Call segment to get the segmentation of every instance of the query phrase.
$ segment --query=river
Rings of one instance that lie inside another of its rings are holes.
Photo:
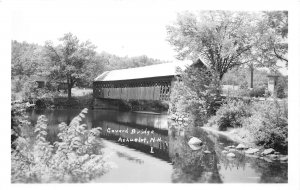
[[[89,110],[84,121],[89,128],[98,127],[102,128],[101,138],[103,143],[103,152],[111,157],[108,159],[116,165],[109,172],[98,178],[93,180],[93,182],[111,182],[115,183],[122,182],[153,182],[176,183],[274,183],[287,183],[288,179],[287,174],[288,163],[270,162],[256,158],[246,156],[242,153],[237,152],[235,158],[227,158],[222,152],[226,146],[237,144],[222,136],[217,136],[190,125],[183,127],[179,127],[178,125],[167,120],[168,115],[163,113],[159,114],[151,113],[123,112],[112,110]],[[48,140],[52,142],[58,140],[57,136],[58,132],[58,124],[62,122],[70,123],[73,117],[80,113],[81,110],[72,109],[74,110],[53,110],[33,111],[29,113],[31,122],[35,124],[39,115],[45,115],[48,119]],[[199,138],[204,142],[204,145],[198,148],[191,148],[187,143],[191,136]],[[212,153],[205,154],[203,150],[208,150]]]

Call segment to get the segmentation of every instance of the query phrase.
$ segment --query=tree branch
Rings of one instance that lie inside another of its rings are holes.
[[[288,60],[279,55],[276,51],[276,50],[275,46],[273,49],[276,57],[282,60],[287,62],[288,64]]]

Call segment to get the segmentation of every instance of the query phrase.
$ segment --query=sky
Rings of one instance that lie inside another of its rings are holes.
[[[206,9],[236,9],[225,3],[214,4],[212,0],[208,3],[203,4],[204,1],[182,0],[106,0],[99,1],[93,0],[29,0],[13,0],[11,4],[11,36],[13,40],[22,41],[43,45],[45,41],[50,40],[57,44],[57,39],[61,37],[66,33],[70,32],[77,36],[82,42],[88,40],[97,46],[97,52],[105,51],[120,56],[133,56],[146,55],[149,57],[169,61],[176,61],[176,53],[171,45],[166,40],[167,35],[166,26],[170,24],[176,20],[177,13],[188,10],[190,11]],[[252,3],[242,9],[236,8],[240,10],[258,10]],[[265,11],[271,7],[266,6]]]
[[[176,12],[180,10],[176,7],[169,6],[167,1],[162,4],[158,1],[123,1],[119,0],[105,1],[61,1],[50,1],[44,0],[42,1],[21,1],[13,5],[12,20],[12,39],[43,44],[47,40],[57,41],[58,38],[62,37],[65,33],[70,32],[77,36],[81,41],[89,40],[96,45],[98,52],[104,51],[122,56],[131,56],[146,55],[150,57],[166,60],[174,60],[175,53],[166,40],[166,25],[176,19]]]

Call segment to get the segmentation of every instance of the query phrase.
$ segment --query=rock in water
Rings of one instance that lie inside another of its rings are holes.
[[[268,148],[270,149],[265,149],[262,153],[262,155],[267,155],[272,153],[276,151],[272,148]]]
[[[227,154],[229,152],[225,150],[222,151],[223,154]]]
[[[273,161],[268,158],[264,157],[264,160],[270,163]]]
[[[246,149],[249,148],[244,145],[244,144],[240,144],[235,148],[238,149]]]
[[[269,157],[274,160],[275,158],[276,160],[279,156],[274,154],[270,154]]]
[[[234,156],[235,158],[235,154],[233,153],[229,153],[225,156],[233,158]]]
[[[244,152],[247,154],[253,154],[259,151],[260,150],[255,148],[251,148],[247,150]]]
[[[204,153],[209,154],[211,153],[209,150],[205,150]]]
[[[235,148],[235,146],[233,145],[231,145],[226,147],[230,148]]]
[[[188,144],[191,149],[195,151],[201,149],[201,146],[199,145]]]
[[[201,145],[202,143],[203,142],[199,139],[195,137],[193,137],[189,140],[188,144],[191,145]]]
[[[281,157],[280,160],[283,161],[287,161],[288,160],[288,156],[283,156],[285,157]]]

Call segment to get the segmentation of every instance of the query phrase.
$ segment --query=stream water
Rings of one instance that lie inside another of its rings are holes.
[[[288,179],[287,175],[288,163],[268,162],[259,159],[246,156],[242,153],[237,152],[235,158],[228,158],[222,152],[226,146],[237,144],[222,136],[217,136],[206,132],[200,128],[192,126],[180,127],[176,124],[168,121],[167,114],[141,113],[131,112],[123,112],[111,110],[89,110],[86,116],[85,122],[89,128],[98,127],[102,127],[102,132],[100,136],[103,142],[103,150],[104,154],[110,155],[110,161],[114,162],[116,166],[102,176],[94,180],[94,182],[151,182],[184,183],[244,183],[287,183]],[[58,124],[62,122],[68,123],[82,110],[44,110],[42,111],[34,111],[29,113],[31,122],[35,123],[39,115],[45,115],[48,119],[48,139],[52,142],[57,141]],[[191,148],[187,142],[191,136],[199,138],[204,142],[204,145],[198,148]],[[210,150],[209,154],[204,153],[205,150]]]

